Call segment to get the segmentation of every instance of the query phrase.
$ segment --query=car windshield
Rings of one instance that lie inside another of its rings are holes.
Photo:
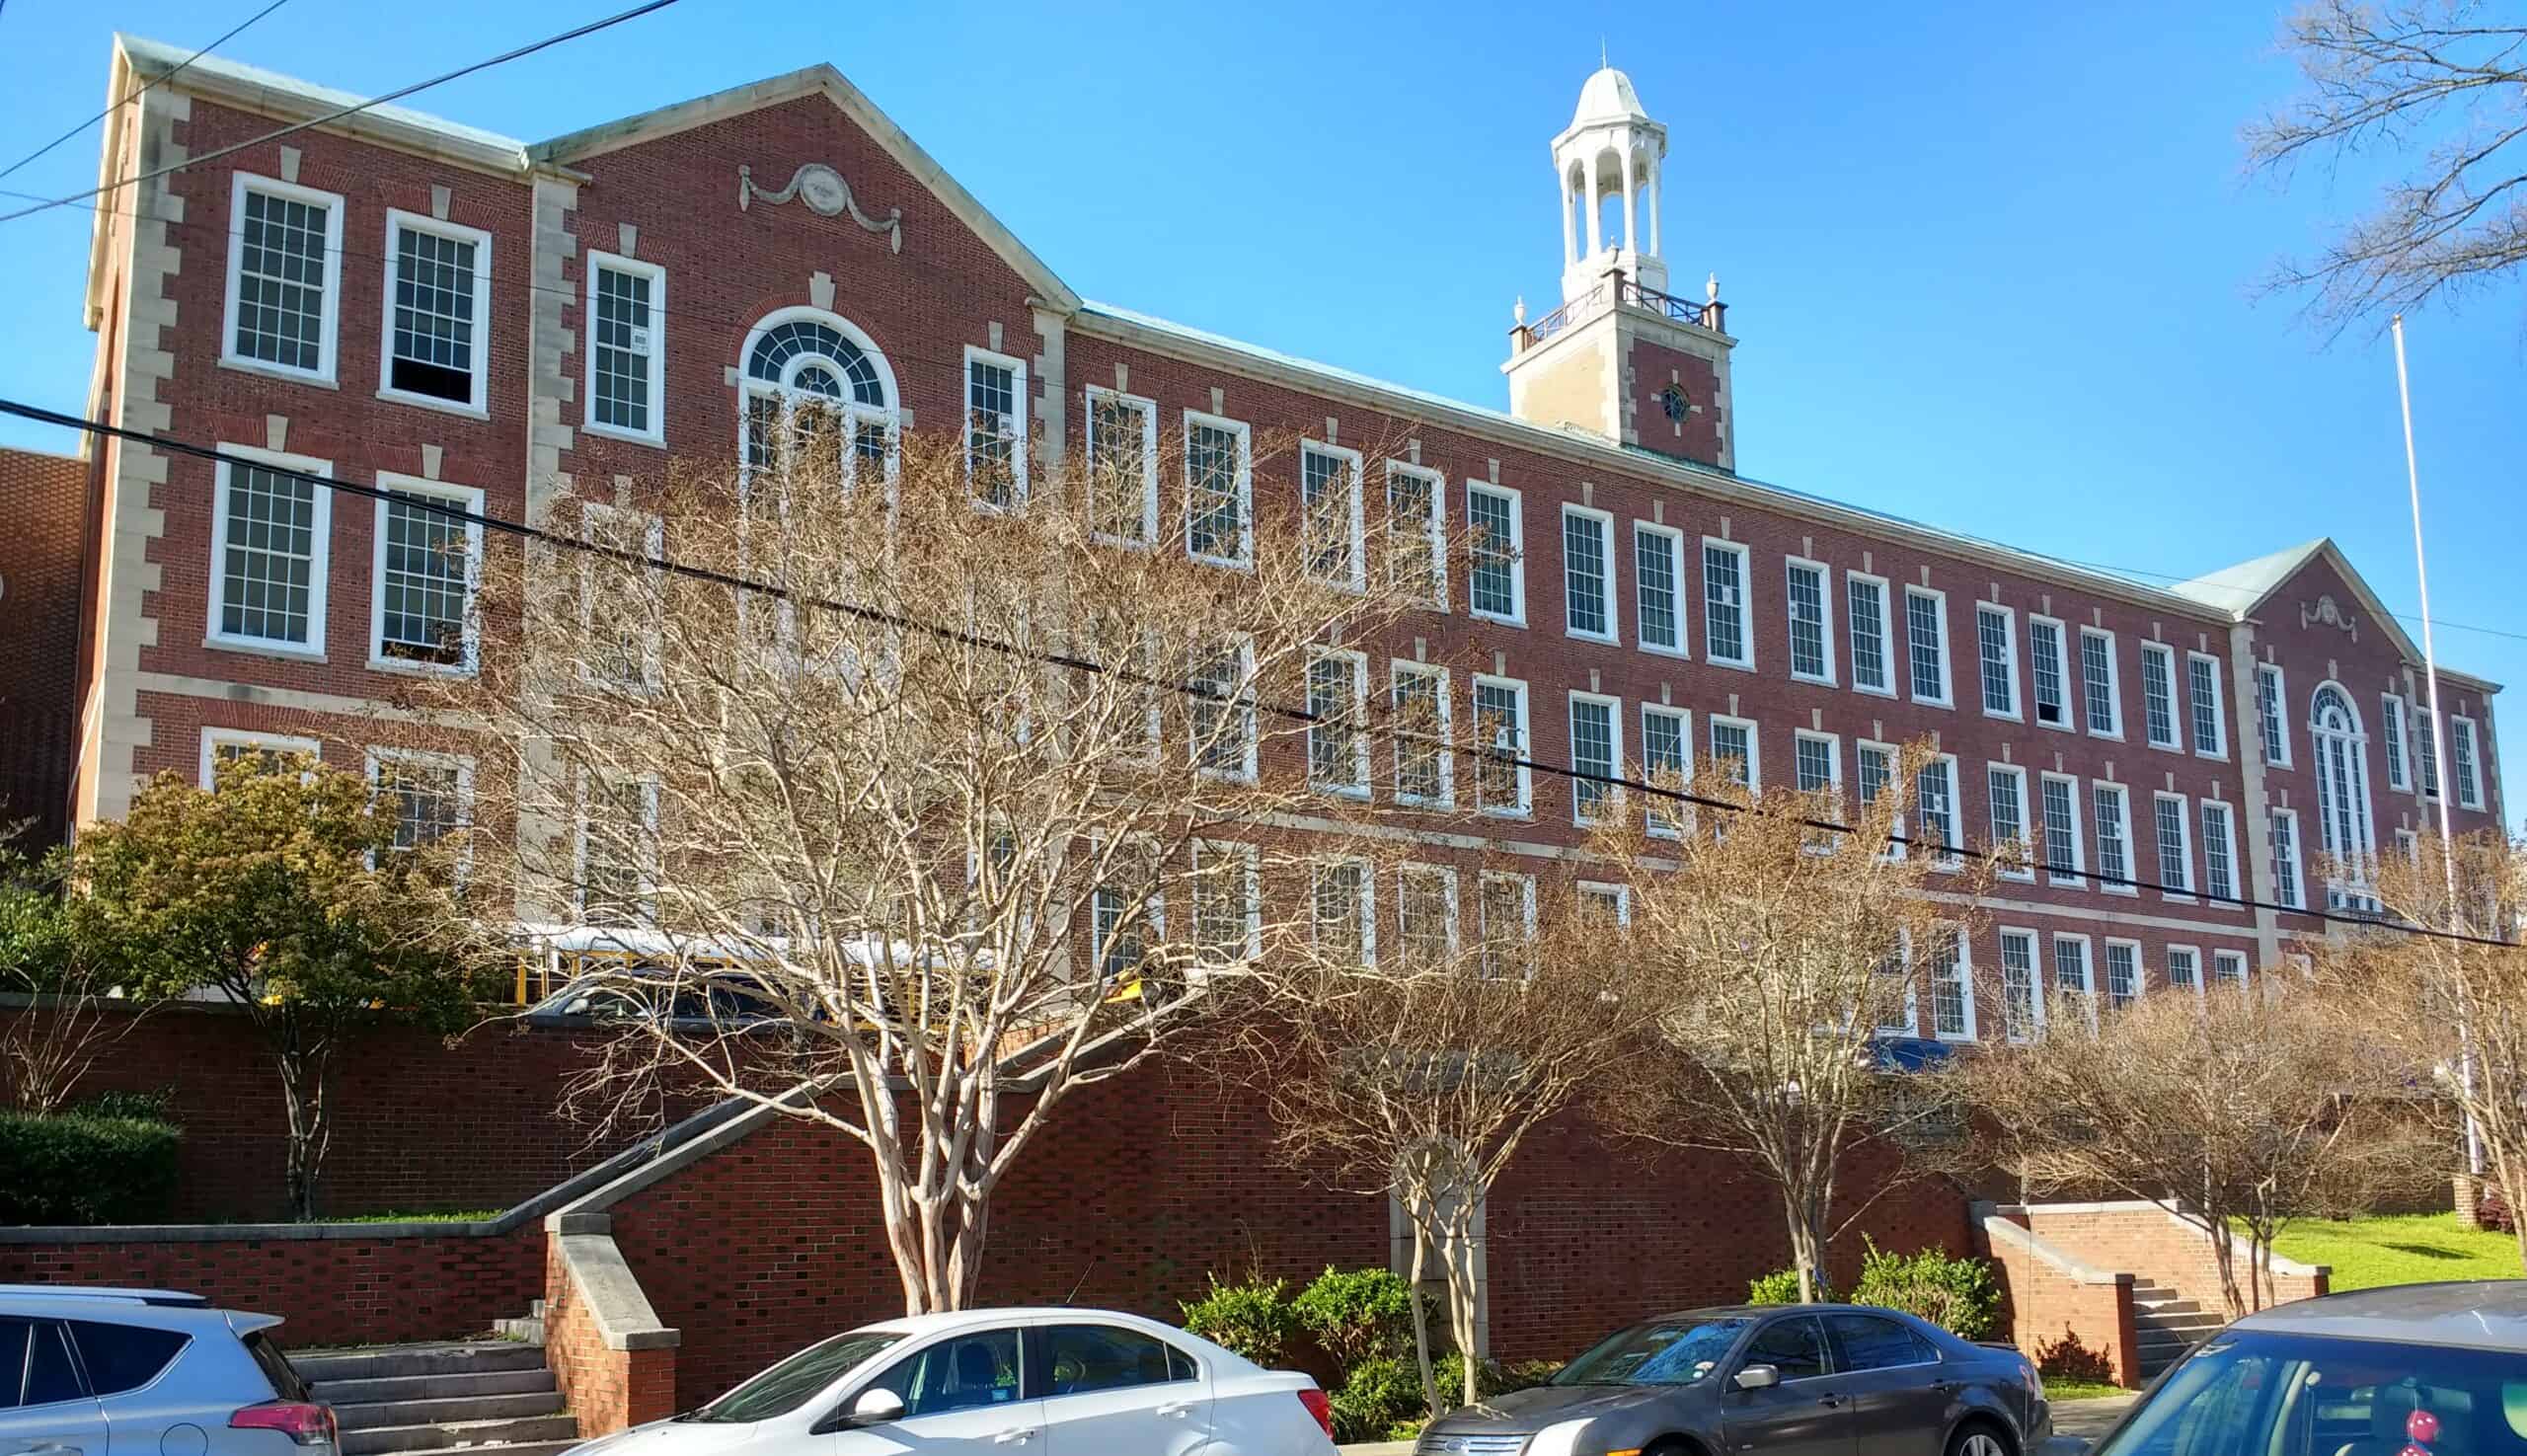
[[[2249,1331],[2219,1335],[2172,1373],[2126,1426],[2101,1447],[2095,1456],[2388,1456],[2417,1450],[2432,1456],[2510,1456],[2527,1452],[2527,1354],[2377,1341],[2335,1339]]]
[[[1685,1319],[1647,1322],[1616,1333],[1573,1360],[1551,1379],[1556,1386],[1621,1385],[1687,1385],[1709,1377],[1749,1322],[1743,1318]]]
[[[798,1352],[749,1379],[703,1407],[675,1418],[684,1421],[750,1422],[789,1415],[834,1381],[906,1338],[902,1331],[863,1330],[841,1335]]]

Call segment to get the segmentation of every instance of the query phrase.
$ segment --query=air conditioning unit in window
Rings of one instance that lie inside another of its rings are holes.
[[[649,329],[636,327],[629,331],[628,351],[637,356],[648,356],[651,351],[651,335]]]

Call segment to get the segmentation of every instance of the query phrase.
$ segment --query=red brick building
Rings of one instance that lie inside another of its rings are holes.
[[[67,829],[83,597],[82,566],[91,553],[82,533],[91,517],[92,471],[86,459],[0,448],[0,498],[10,502],[9,529],[0,535],[0,826],[26,822],[21,848],[35,849],[58,841]]]
[[[2316,881],[2320,853],[2388,850],[2448,807],[2459,831],[2500,822],[2490,682],[2443,669],[2436,752],[2417,649],[2336,549],[2322,539],[2168,590],[1762,483],[1738,473],[1726,309],[1669,292],[1658,218],[1664,136],[1619,71],[1599,70],[1552,150],[1565,213],[1565,300],[1511,333],[1507,412],[1436,397],[1084,300],[834,69],[822,66],[528,144],[388,106],[106,194],[97,210],[87,314],[100,339],[94,413],[118,424],[347,481],[451,498],[527,518],[568,487],[586,493],[662,477],[670,456],[731,459],[757,413],[811,394],[872,424],[936,428],[979,414],[1050,463],[1086,449],[1092,418],[1242,452],[1255,426],[1285,427],[1324,442],[1405,440],[1353,477],[1375,510],[1424,498],[1524,548],[1450,559],[1425,632],[1433,652],[1490,669],[1442,686],[1460,724],[1508,728],[1537,760],[1873,789],[1893,743],[1937,739],[1918,835],[1965,847],[2024,837],[2040,870],[1997,886],[1970,961],[2030,1004],[2061,983],[2107,995],[2257,973],[2324,925],[2278,905],[2358,905],[2361,886]],[[405,673],[470,670],[477,651],[431,518],[248,468],[103,443],[95,601],[80,686],[75,815],[115,816],[143,775],[203,772],[222,745],[314,742],[346,767]],[[111,179],[212,153],[343,104],[339,94],[228,62],[127,38],[115,53],[115,94],[168,77],[113,117],[102,164]],[[1571,782],[1523,773],[1512,801],[1486,805],[1500,839],[1558,848],[1575,835]],[[1920,1035],[1964,1040],[1997,1021],[1961,972],[1922,997]],[[425,812],[462,817],[469,765],[446,760]],[[1296,492],[1239,469],[1238,490]]]

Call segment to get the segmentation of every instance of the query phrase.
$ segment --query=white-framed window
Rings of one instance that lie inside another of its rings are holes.
[[[2394,831],[2394,840],[2397,853],[2410,864],[2417,861],[2419,850],[2419,837],[2416,831],[2405,828],[2399,828]]]
[[[1687,656],[1685,586],[1686,578],[1682,532],[1672,528],[1635,520],[1636,636],[1643,651]]]
[[[1398,946],[1407,956],[1424,965],[1442,965],[1459,947],[1458,875],[1453,869],[1423,864],[1409,864],[1399,867],[1396,902]]]
[[[1937,706],[1951,706],[1952,701],[1946,638],[1946,593],[1929,588],[1908,585],[1905,590],[1907,659],[1910,696],[1914,701]]]
[[[220,461],[215,468],[217,502],[212,524],[207,644],[319,657],[324,656],[332,490],[306,477],[331,477],[331,462],[221,443],[220,452],[241,462]]]
[[[1520,972],[1531,967],[1533,940],[1536,926],[1536,887],[1533,876],[1494,871],[1482,872],[1478,887],[1478,934],[1482,939],[1480,971],[1486,978]]]
[[[2322,850],[2328,859],[2338,865],[2365,866],[2375,855],[2375,839],[2365,762],[2365,736],[2349,696],[2336,683],[2322,683],[2313,695],[2309,728],[2313,772],[2317,782]],[[2329,879],[2327,907],[2334,910],[2374,908],[2364,871],[2348,877]],[[2401,700],[2389,696],[2389,707],[2401,707]],[[2387,719],[2391,733],[2398,719]]]
[[[1366,588],[1365,516],[1363,461],[1358,451],[1312,441],[1302,441],[1299,453],[1302,517],[1309,574],[1317,578],[1355,589]]]
[[[2291,763],[2290,738],[2283,705],[2287,700],[2283,669],[2276,664],[2264,663],[2257,666],[2258,719],[2265,764],[2287,768]]]
[[[342,195],[240,172],[234,174],[221,358],[224,364],[329,384],[336,383],[345,205]]]
[[[963,349],[964,408],[963,466],[969,491],[976,504],[999,511],[1023,508],[1028,495],[1027,422],[1028,387],[1024,361],[969,345]]]
[[[2032,881],[2034,852],[2029,826],[2026,799],[2026,769],[2012,765],[1988,764],[1987,769],[1987,795],[1990,824],[1990,849],[1997,855],[2015,846],[2019,855],[2016,863],[2000,871],[2001,878]]]
[[[493,240],[491,233],[396,209],[388,209],[379,397],[478,414],[486,412]]]
[[[1957,765],[1954,755],[1941,754],[1927,760],[1917,774],[1915,802],[1917,828],[1916,838],[1938,856],[1937,868],[1952,869],[1957,865],[1960,845],[1957,816],[1958,788]]]
[[[1877,741],[1863,739],[1856,741],[1855,759],[1857,795],[1860,806],[1865,811],[1874,805],[1878,797],[1892,784],[1897,751],[1893,745]],[[1906,847],[1903,838],[1905,831],[1904,817],[1898,814],[1890,828],[1896,838],[1884,847],[1883,854],[1890,859],[1903,859]]]
[[[1444,666],[1397,659],[1391,662],[1391,702],[1395,720],[1395,795],[1400,805],[1445,807],[1454,805],[1454,756],[1451,746],[1448,669]]]
[[[2130,895],[2139,893],[2133,871],[2128,789],[2118,783],[2093,782],[2091,797],[2092,818],[2097,839],[2099,881],[2106,892]]]
[[[1707,713],[1708,747],[1707,762],[1720,782],[1743,787],[1749,794],[1759,791],[1761,782],[1757,725],[1751,720]]]
[[[1254,694],[1255,649],[1251,638],[1240,637],[1201,653],[1189,664],[1187,703],[1188,747],[1194,767],[1203,774],[1234,781],[1252,782],[1257,774],[1258,740]]]
[[[1644,703],[1642,710],[1642,766],[1647,781],[1659,789],[1690,790],[1693,776],[1690,711]],[[1667,839],[1679,837],[1692,822],[1691,807],[1660,796],[1652,796],[1644,815],[1646,834]]]
[[[1705,537],[1702,542],[1705,607],[1706,660],[1714,664],[1751,669],[1754,664],[1753,630],[1748,589],[1751,573],[1750,551],[1745,545]]]
[[[647,778],[609,779],[582,772],[579,780],[575,868],[576,908],[581,925],[634,928],[654,922],[659,876],[659,795],[657,782]]]
[[[2268,830],[2272,877],[2276,898],[2280,903],[2295,908],[2306,908],[2302,890],[2299,851],[2298,815],[2296,810],[2276,808],[2270,811]]]
[[[2020,1044],[2034,1039],[2044,1024],[2045,1006],[2042,981],[2037,972],[2035,960],[2036,932],[2026,928],[2002,927],[1997,932],[2004,1009],[2006,1038]]]
[[[2230,805],[2206,799],[2200,805],[2205,877],[2204,891],[2207,900],[2216,904],[2235,904],[2239,902],[2236,867],[2234,817]]]
[[[1158,408],[1153,400],[1088,385],[1084,392],[1086,422],[1084,464],[1088,477],[1090,523],[1094,539],[1109,544],[1146,549],[1157,540],[1160,499],[1157,429]]]
[[[1447,610],[1444,494],[1444,479],[1438,473],[1391,459],[1385,463],[1387,514],[1385,527],[1387,579],[1391,586],[1424,601],[1435,611]]]
[[[1370,744],[1365,728],[1367,676],[1365,655],[1356,651],[1321,651],[1311,655],[1307,667],[1308,756],[1311,787],[1361,799],[1368,795]]]
[[[1895,981],[1896,987],[1880,993],[1878,1000],[1880,1013],[1874,1030],[1878,1035],[1916,1036],[1919,1032],[1919,1012],[1910,933],[1899,930],[1896,951],[1878,961],[1873,969],[1881,982]]]
[[[1311,862],[1311,938],[1320,958],[1335,965],[1374,965],[1376,961],[1376,926],[1374,871],[1369,860],[1332,855]]]
[[[1522,627],[1526,624],[1523,566],[1522,499],[1520,493],[1508,487],[1468,482],[1467,511],[1470,534],[1469,610],[1478,617]]]
[[[1883,578],[1846,572],[1845,581],[1853,685],[1857,691],[1892,697],[1895,691],[1889,670],[1892,657],[1891,627],[1888,605],[1888,582]]]
[[[2168,985],[2173,989],[2185,991],[2200,996],[2203,990],[2202,977],[2200,971],[2200,952],[2197,947],[2171,945],[2166,949]]]
[[[2145,722],[2145,741],[2153,747],[2183,751],[2182,727],[2176,713],[2174,650],[2163,643],[2145,642],[2139,646]]]
[[[1471,686],[1476,756],[1476,804],[1481,812],[1522,816],[1532,811],[1532,769],[1529,754],[1528,685],[1521,680],[1480,674],[1473,677]]]
[[[368,778],[376,793],[391,805],[396,819],[391,849],[401,852],[421,850],[468,830],[472,826],[474,759],[463,755],[372,746],[365,755]],[[461,851],[454,869],[458,883],[465,880],[465,858]]]
[[[1609,512],[1568,503],[1562,506],[1563,565],[1566,589],[1566,632],[1571,636],[1610,643],[1618,638],[1613,558],[1614,522]]]
[[[206,727],[200,733],[198,785],[205,789],[214,788],[219,767],[239,759],[250,758],[258,762],[263,772],[276,771],[290,757],[301,754],[321,762],[322,746],[316,738]]]
[[[2030,696],[2035,724],[2068,731],[2077,728],[2069,710],[2065,624],[2059,620],[2030,614],[2028,619],[2030,674]]]
[[[2040,776],[2040,804],[2043,821],[2043,858],[2049,883],[2058,886],[2082,887],[2088,882],[2079,809],[2078,779],[2063,774],[2045,773]]]
[[[2465,809],[2482,810],[2485,805],[2483,779],[2480,770],[2478,728],[2473,720],[2453,715],[2449,718],[2451,773],[2455,783],[2458,805]]]
[[[1977,640],[1982,708],[1987,716],[2016,720],[2020,718],[2018,675],[2015,649],[2015,612],[2007,607],[1989,603],[1976,603]]]
[[[480,626],[477,605],[483,546],[482,523],[427,508],[431,502],[453,506],[479,518],[484,504],[483,491],[380,472],[377,484],[391,494],[376,502],[373,535],[371,667],[465,672],[476,667]]]
[[[2155,821],[2159,879],[2163,892],[2169,898],[2192,899],[2192,881],[2187,835],[2187,805],[2183,795],[2154,794]]]
[[[1571,763],[1576,775],[1571,780],[1573,822],[1584,825],[1598,822],[1622,797],[1620,786],[1602,781],[1618,777],[1623,760],[1621,735],[1622,718],[1620,699],[1572,691],[1569,696],[1569,724]]]
[[[655,689],[661,669],[661,645],[653,603],[645,598],[648,584],[655,581],[654,571],[637,583],[625,563],[591,552],[581,552],[579,614],[588,656],[578,665],[581,678],[591,684],[640,692]],[[651,560],[663,559],[663,520],[657,516],[590,500],[580,502],[582,540],[620,552],[636,552]]]
[[[2435,731],[2436,718],[2428,709],[2425,701],[2415,704],[2412,715],[2414,721],[2413,739],[2421,793],[2425,799],[2437,800],[2442,794],[2442,784],[2439,772],[2438,757],[2439,741]]]
[[[2188,704],[2194,751],[2201,756],[2226,759],[2228,751],[2218,658],[2197,652],[2187,652]]]
[[[1581,922],[1603,928],[1619,929],[1629,926],[1629,885],[1581,881],[1574,883],[1575,907]]]
[[[2120,1010],[2132,1005],[2139,997],[2143,982],[2140,943],[2126,939],[2106,939],[2104,943],[2106,1004],[2109,1009]]]
[[[2213,983],[2227,987],[2243,986],[2249,980],[2248,958],[2245,952],[2230,950],[2218,950],[2213,953]]]
[[[1961,930],[1944,925],[1934,932],[1926,967],[1932,990],[1933,1036],[1944,1041],[1970,1041],[1977,1038],[1969,940]]]
[[[1101,981],[1110,987],[1145,974],[1154,946],[1164,938],[1165,910],[1155,844],[1137,835],[1118,846],[1092,896],[1091,935]]]
[[[2091,955],[2092,944],[2089,936],[2057,933],[2051,937],[2053,994],[2058,1010],[2086,1021],[2093,1031],[2097,1024],[2098,1007]]]
[[[2406,700],[2400,694],[2382,694],[2381,738],[2388,786],[2392,791],[2410,793],[2412,786],[2405,744],[2409,712]]]
[[[663,390],[667,313],[665,269],[658,266],[592,249],[588,256],[586,313],[589,330],[584,426],[597,433],[659,445],[664,445]]]
[[[1832,570],[1823,563],[1791,557],[1785,563],[1787,616],[1792,676],[1798,679],[1831,685],[1834,681],[1834,650],[1830,609]]]
[[[743,482],[796,466],[836,469],[845,485],[893,480],[899,464],[896,449],[896,387],[890,366],[866,334],[839,316],[811,308],[784,308],[764,317],[749,334],[740,388],[740,457]]]
[[[1187,410],[1185,414],[1188,556],[1216,565],[1244,568],[1252,566],[1253,538],[1251,428],[1244,422]]]
[[[1192,873],[1189,879],[1193,945],[1197,966],[1221,966],[1249,960],[1261,955],[1260,853],[1257,844],[1196,838],[1192,845]]]
[[[2122,737],[2118,673],[2115,658],[2113,634],[2097,628],[2081,628],[2080,636],[2082,688],[2087,729],[2095,735],[2112,738]]]
[[[1803,729],[1794,731],[1794,786],[1801,793],[1834,793],[1840,790],[1839,736]]]

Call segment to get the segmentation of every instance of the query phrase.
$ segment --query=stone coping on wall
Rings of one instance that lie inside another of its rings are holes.
[[[2026,1211],[2022,1205],[1995,1205],[1979,1202],[1971,1206],[1971,1216],[1979,1223],[1987,1238],[1995,1238],[2027,1253],[2075,1282],[2087,1284],[2133,1284],[2135,1277],[2131,1272],[2106,1270],[2087,1264],[2049,1243],[2008,1215]]]
[[[670,1348],[681,1344],[680,1331],[663,1325],[611,1236],[611,1216],[601,1212],[568,1212],[549,1215],[544,1225],[575,1289],[608,1348],[619,1350]]]
[[[2208,1230],[2160,1203],[2145,1199],[1993,1205],[1993,1211],[2004,1216],[2079,1215],[2084,1214],[2157,1212],[2190,1235],[2208,1240]],[[2265,1252],[2266,1267],[2270,1272],[2308,1277],[2331,1276],[2331,1265],[2301,1264],[2269,1250]],[[2229,1235],[2234,1249],[2239,1242],[2233,1230]]]

